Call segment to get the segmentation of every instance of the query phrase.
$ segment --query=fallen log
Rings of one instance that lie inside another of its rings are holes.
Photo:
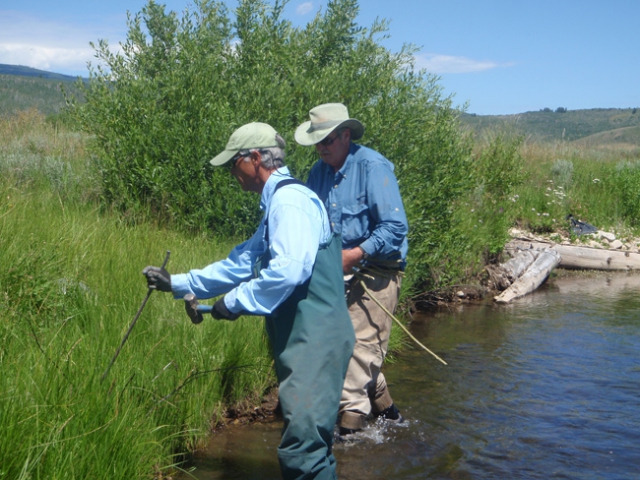
[[[521,275],[505,290],[499,295],[493,298],[498,303],[508,303],[515,299],[523,296],[536,290],[549,276],[551,272],[561,261],[561,255],[556,251],[549,248],[545,248],[539,251],[534,261],[527,267],[525,272]]]
[[[530,266],[536,259],[541,251],[529,249],[519,251],[509,260],[503,264],[497,265],[489,265],[484,268],[489,273],[490,284],[492,288],[502,291],[506,289],[518,279]]]
[[[619,271],[625,271],[640,270],[640,254],[634,252],[615,250],[600,249],[596,248],[548,243],[519,239],[515,239],[507,244],[505,251],[512,253],[522,250],[549,248],[559,253],[561,258],[559,267],[569,269],[585,269]]]

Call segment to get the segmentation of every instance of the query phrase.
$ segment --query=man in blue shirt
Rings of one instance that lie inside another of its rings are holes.
[[[296,142],[305,146],[315,145],[320,158],[311,169],[307,184],[325,202],[333,230],[342,237],[342,263],[349,311],[356,334],[356,343],[343,389],[340,410],[340,435],[345,436],[354,434],[366,426],[366,419],[369,415],[398,423],[404,421],[390,396],[384,376],[380,371],[387,350],[392,320],[365,291],[360,281],[388,311],[393,312],[398,302],[401,273],[404,268],[408,247],[407,237],[408,225],[392,163],[372,149],[353,143],[364,135],[364,127],[360,121],[349,117],[347,107],[336,102],[318,106],[310,110],[310,120],[299,126],[295,133]]]
[[[332,235],[325,207],[316,195],[302,183],[292,178],[283,162],[285,142],[270,125],[253,122],[236,130],[230,138],[225,150],[210,162],[214,165],[227,165],[244,190],[261,194],[260,207],[265,213],[256,232],[250,239],[234,248],[226,259],[184,274],[170,275],[162,268],[148,267],[143,270],[150,288],[171,292],[177,300],[190,293],[201,299],[225,294],[215,302],[212,312],[213,318],[233,320],[244,314],[266,316],[266,327],[271,343],[279,386],[279,400],[284,419],[284,427],[278,453],[282,475],[286,479],[311,478],[336,479],[335,459],[332,453],[333,431],[337,419],[342,387],[355,339],[344,297],[342,273],[340,267],[341,248],[339,238]]]

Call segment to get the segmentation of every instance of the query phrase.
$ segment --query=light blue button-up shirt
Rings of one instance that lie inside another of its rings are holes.
[[[350,151],[342,168],[337,173],[331,166],[320,160],[311,168],[307,184],[325,202],[333,230],[342,236],[343,249],[350,249],[358,246],[373,259],[396,260],[400,257],[404,263],[408,249],[407,233],[408,225],[392,163],[375,150],[351,142]]]
[[[279,189],[274,196],[275,187],[280,181],[292,178],[287,167],[281,167],[268,178],[261,195],[260,207],[265,213],[255,234],[248,240],[234,248],[227,259],[212,264],[202,269],[171,276],[172,290],[175,298],[180,299],[187,293],[194,293],[199,300],[225,294],[225,304],[232,313],[245,312],[257,315],[269,315],[286,300],[296,287],[310,278],[319,246],[329,240],[331,233],[326,211],[318,196],[302,185],[291,184]],[[265,253],[269,249],[271,259],[266,269],[260,270],[258,276],[254,278],[254,266]],[[268,218],[268,246],[266,236],[266,224]]]

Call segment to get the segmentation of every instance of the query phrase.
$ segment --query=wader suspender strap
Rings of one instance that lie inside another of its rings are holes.
[[[291,179],[287,179],[283,180],[277,184],[274,190],[274,193],[282,187],[287,186],[285,185],[296,184],[301,185],[306,187],[306,185],[301,181],[295,178],[289,178]]]
[[[286,179],[279,182],[275,187],[273,195],[282,187],[293,184],[298,184],[308,188],[305,183],[299,180],[294,178],[289,178],[291,179]],[[268,217],[268,215],[265,219],[265,228],[266,232],[265,237],[268,245],[269,241]]]

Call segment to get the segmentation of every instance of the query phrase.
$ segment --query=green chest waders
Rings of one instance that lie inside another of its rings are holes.
[[[284,419],[282,437],[278,452],[281,471],[284,479],[336,479],[335,459],[332,453],[333,433],[338,413],[343,383],[355,341],[355,337],[345,300],[342,267],[342,249],[340,237],[333,235],[328,243],[320,246],[311,277],[303,284],[298,286],[287,300],[277,308],[273,314],[266,317],[266,328],[271,344],[279,386],[279,397]],[[262,268],[266,267],[270,259],[267,254],[261,259]]]

